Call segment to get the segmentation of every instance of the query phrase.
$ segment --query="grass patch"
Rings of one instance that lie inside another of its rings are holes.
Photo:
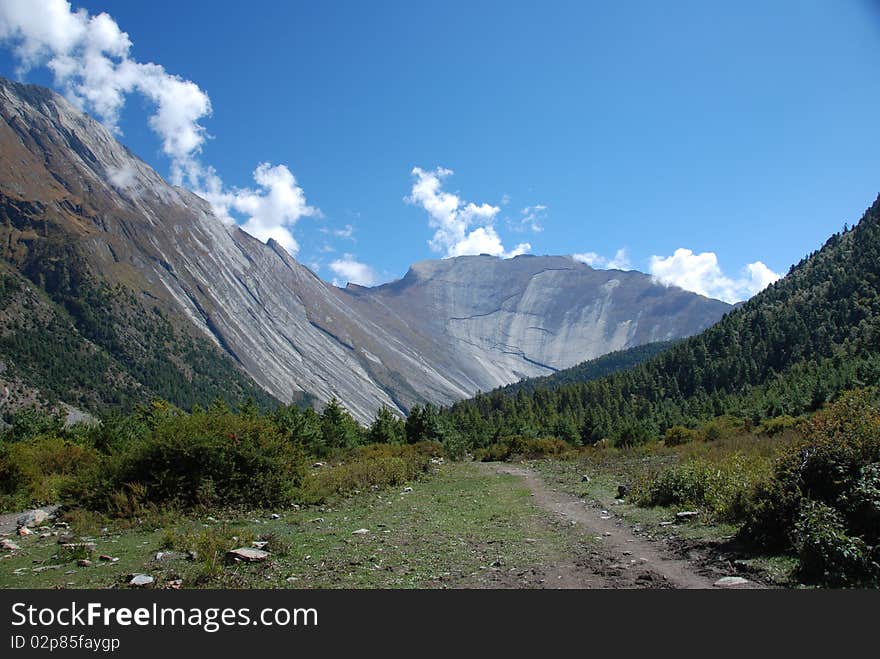
[[[557,561],[571,539],[546,524],[544,514],[534,506],[525,486],[514,476],[489,474],[475,464],[453,463],[435,467],[436,473],[420,481],[410,481],[411,493],[399,485],[377,491],[371,490],[322,505],[275,511],[214,513],[217,519],[200,516],[181,519],[164,529],[113,526],[95,540],[98,554],[110,554],[119,562],[94,561],[90,568],[68,563],[62,567],[35,571],[38,567],[55,563],[58,546],[55,538],[23,537],[20,551],[0,562],[0,587],[43,588],[101,588],[125,583],[128,574],[142,572],[156,576],[158,588],[181,581],[181,587],[288,588],[441,588],[471,584],[492,569],[521,570]],[[233,546],[249,546],[255,540],[266,542],[270,557],[266,562],[228,564],[221,558]],[[158,551],[171,551],[180,554],[157,562]],[[367,528],[369,533],[354,536],[352,531]],[[185,554],[195,550],[195,560]]]

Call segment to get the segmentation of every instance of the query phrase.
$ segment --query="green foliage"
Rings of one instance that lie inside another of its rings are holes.
[[[404,443],[406,440],[406,433],[405,422],[383,405],[370,427],[367,434],[367,438],[370,443],[384,443],[393,444]]]
[[[772,437],[781,433],[787,430],[791,430],[796,428],[801,424],[800,420],[788,415],[782,415],[762,421],[757,431]]]
[[[7,442],[16,442],[31,439],[43,435],[59,435],[64,429],[64,415],[60,413],[43,412],[33,407],[20,409],[10,416],[8,428],[0,434],[0,441]]]
[[[412,443],[424,441],[442,441],[443,432],[441,427],[437,408],[430,404],[424,406],[416,405],[411,408],[405,422],[405,432],[407,442]]]
[[[352,448],[360,443],[361,429],[355,420],[346,412],[337,399],[333,398],[327,403],[320,417],[321,422],[322,446],[328,450]]]
[[[100,463],[100,456],[94,449],[74,443],[68,439],[51,435],[31,437],[20,441],[0,445],[0,510],[17,511],[37,505],[56,502],[63,487],[79,473],[93,469]]]
[[[501,392],[511,395],[521,392],[530,393],[543,389],[555,389],[565,385],[587,382],[601,378],[620,371],[626,370],[651,359],[676,344],[678,341],[660,341],[633,347],[625,350],[615,351],[599,357],[559,371],[548,376],[527,378],[513,384],[500,388]]]
[[[312,471],[307,477],[303,489],[302,500],[311,503],[320,503],[336,495],[349,495],[373,487],[377,488],[401,485],[418,477],[430,469],[431,458],[439,456],[442,452],[442,446],[435,442],[420,442],[410,445],[374,444],[352,450],[339,464]]]
[[[205,411],[187,415],[167,415],[158,420],[150,433],[141,441],[126,447],[121,453],[107,455],[98,468],[85,472],[66,491],[67,499],[100,510],[111,510],[123,515],[132,513],[144,505],[171,506],[196,506],[235,505],[268,506],[292,501],[302,479],[304,458],[299,447],[291,443],[268,418],[221,411]]]
[[[696,432],[683,426],[677,425],[669,427],[665,432],[664,437],[665,445],[671,447],[681,445],[695,440],[698,436]]]
[[[847,535],[846,524],[842,515],[835,509],[823,503],[804,498],[792,531],[792,542],[797,551],[800,563],[799,571],[804,578],[834,586],[857,585],[875,582],[880,578],[880,566],[871,556],[871,550],[861,538]]]
[[[569,444],[559,439],[550,437],[539,439],[521,436],[510,436],[486,448],[476,450],[473,457],[479,461],[506,461],[517,458],[534,459],[549,456],[559,456],[571,450]]]
[[[769,461],[763,457],[735,452],[721,459],[701,457],[662,470],[649,476],[633,488],[633,497],[640,506],[675,506],[699,509],[712,519],[723,521],[735,521],[741,518],[747,503],[747,497],[757,483],[767,476],[770,466]]]
[[[857,581],[876,577],[877,556],[870,557],[869,547],[876,547],[880,541],[880,480],[877,466],[880,461],[880,408],[873,390],[846,393],[841,399],[813,417],[805,427],[805,439],[778,459],[771,478],[756,490],[745,513],[744,538],[760,546],[775,549],[796,549],[804,562],[805,575],[814,578],[848,581]]]

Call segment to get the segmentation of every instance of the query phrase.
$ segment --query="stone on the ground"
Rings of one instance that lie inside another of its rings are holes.
[[[315,469],[324,467],[326,463],[322,462],[315,462],[312,466],[312,468],[316,468]]]
[[[591,479],[589,475],[584,474],[581,478],[581,482],[587,483],[591,482]]]
[[[413,492],[413,488],[408,486],[403,489],[403,493],[409,493]]]
[[[160,562],[174,560],[182,560],[186,558],[186,555],[181,552],[169,551],[160,551],[155,554],[154,559],[155,561]]]
[[[87,567],[91,566],[92,562],[88,559],[79,559],[76,564],[80,567]]]
[[[274,513],[270,515],[270,518],[274,520],[280,519],[280,515],[276,513]]]
[[[41,509],[32,509],[34,510],[27,511],[20,515],[17,521],[17,525],[24,527],[33,527],[41,525],[49,519],[50,515],[45,511]]]
[[[744,578],[736,576],[729,576],[718,579],[714,584],[715,587],[722,588],[733,588],[748,586],[751,582]]]
[[[61,544],[61,548],[72,551],[81,550],[92,552],[96,550],[96,544],[92,542],[76,542],[72,543],[65,543]]]
[[[227,558],[233,561],[256,562],[260,562],[265,560],[269,557],[269,552],[259,549],[242,547],[227,552]]]
[[[133,587],[145,587],[154,583],[154,577],[148,575],[142,574],[136,574],[132,576],[128,584]]]
[[[683,511],[676,513],[676,521],[688,521],[695,518],[699,515],[699,511]]]
[[[365,535],[370,533],[369,529],[363,528],[356,530],[352,532],[352,535]]]
[[[20,546],[12,541],[7,539],[2,539],[4,540],[0,540],[0,546],[3,550],[12,551],[19,550]]]
[[[23,527],[18,528],[17,532],[19,536],[25,536],[32,535],[33,533],[30,529],[25,526],[21,526]]]
[[[268,541],[254,541],[251,543],[253,548],[260,549],[265,549],[265,547],[269,544]]]
[[[628,487],[624,485],[619,485],[618,488],[618,493],[617,498],[619,499],[623,499],[627,496],[628,492]]]

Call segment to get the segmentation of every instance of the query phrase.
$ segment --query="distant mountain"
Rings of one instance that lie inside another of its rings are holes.
[[[853,228],[831,236],[824,246],[793,267],[788,275],[731,312],[705,332],[682,341],[644,363],[599,379],[553,387],[537,387],[513,398],[501,390],[456,404],[448,414],[471,439],[524,432],[577,433],[583,441],[592,442],[607,438],[624,444],[654,438],[673,424],[694,424],[722,414],[733,414],[754,421],[781,415],[796,415],[815,410],[847,389],[880,385],[880,197]]]
[[[382,405],[403,411],[420,402],[448,403],[528,376],[545,375],[604,353],[648,342],[686,337],[718,321],[730,305],[655,283],[641,272],[597,271],[568,257],[464,257],[416,264],[401,281],[371,289],[332,287],[300,264],[273,240],[266,244],[216,219],[208,203],[187,190],[172,186],[123,146],[103,127],[50,90],[0,79],[0,253],[4,286],[0,293],[0,385],[9,390],[0,403],[8,408],[42,395],[95,410],[106,404],[126,406],[158,395],[185,407],[218,397],[307,402],[337,397],[363,422]]]

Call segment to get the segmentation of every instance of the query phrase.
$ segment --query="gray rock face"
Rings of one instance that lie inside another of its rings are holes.
[[[335,396],[361,421],[369,421],[381,406],[404,411],[417,402],[444,404],[529,376],[544,375],[605,353],[647,342],[691,335],[716,322],[730,305],[655,283],[641,272],[597,271],[568,257],[519,257],[508,260],[479,256],[416,263],[402,280],[372,289],[351,286],[343,291],[323,281],[272,241],[266,244],[216,218],[207,202],[186,190],[169,185],[145,163],[134,156],[103,127],[49,90],[0,80],[0,198],[35,203],[70,227],[70,241],[111,284],[124,283],[150,304],[156,304],[205,335],[266,390],[284,402],[303,392],[323,402]]]
[[[408,327],[433,342],[431,361],[445,364],[444,373],[454,373],[465,388],[486,390],[527,377],[545,375],[607,353],[650,342],[678,338],[695,334],[716,322],[730,307],[725,303],[654,283],[647,275],[634,271],[596,270],[567,256],[520,256],[507,260],[484,255],[416,263],[402,280],[372,289],[349,288],[349,293],[405,321]]]

